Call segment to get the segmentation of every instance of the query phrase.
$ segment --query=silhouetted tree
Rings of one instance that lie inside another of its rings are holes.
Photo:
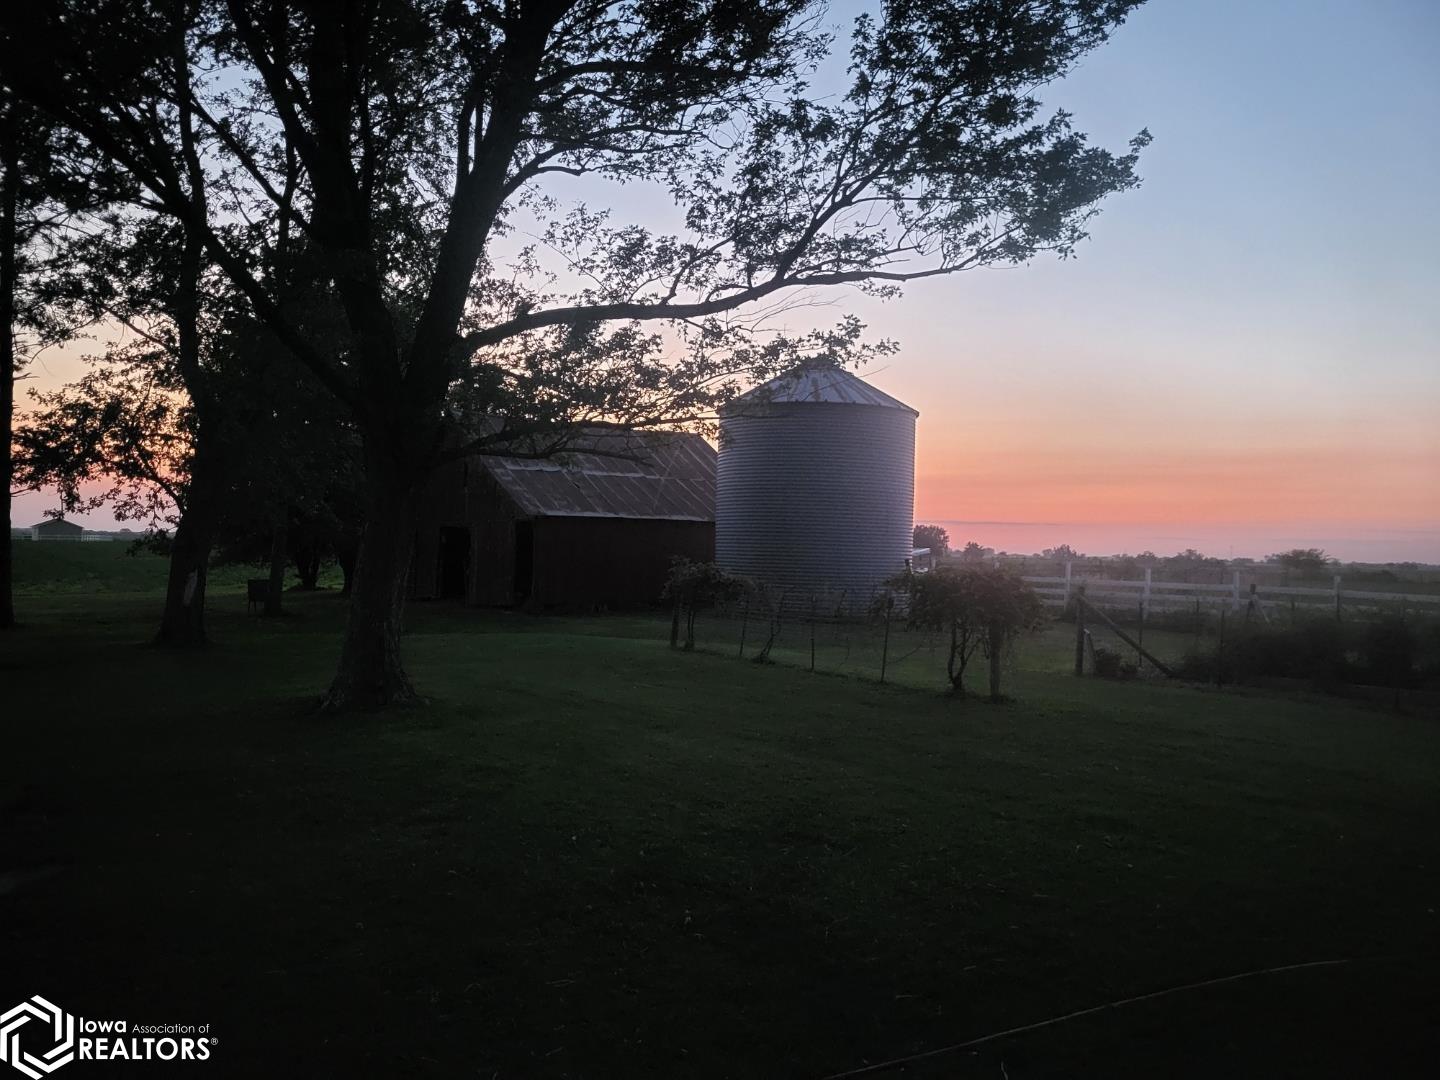
[[[940,526],[931,524],[916,524],[913,530],[913,548],[928,548],[931,552],[933,559],[937,561],[944,558],[949,553],[949,539],[947,530]]]
[[[963,561],[969,563],[978,563],[992,558],[995,554],[994,549],[980,545],[974,541],[969,541],[959,553],[959,558]]]
[[[791,289],[848,284],[890,296],[906,281],[1075,249],[1101,197],[1133,186],[1143,131],[1120,156],[1089,146],[1063,111],[1044,118],[1032,89],[1058,79],[1110,33],[1139,0],[1058,0],[1030,5],[971,0],[891,0],[853,24],[847,90],[814,91],[808,81],[830,45],[808,0],[705,0],[681,5],[602,0],[462,5],[399,0],[333,6],[265,0],[10,4],[0,22],[0,61],[32,100],[123,166],[245,294],[258,317],[354,415],[367,479],[365,524],[340,666],[326,699],[331,707],[383,705],[415,698],[399,656],[400,611],[416,489],[440,460],[594,417],[632,427],[700,417],[735,386],[734,376],[786,357],[730,313],[777,301]],[[310,338],[288,314],[254,256],[290,220],[320,255],[347,318],[339,353]],[[663,237],[582,207],[566,213],[535,186],[555,174],[649,183],[678,205],[687,233]],[[494,240],[523,217],[543,242],[504,265]],[[561,278],[548,277],[541,253],[559,253]],[[241,214],[261,235],[220,227]],[[658,322],[676,329],[671,339],[644,328]]]
[[[1007,568],[951,563],[926,574],[903,574],[888,583],[908,597],[908,622],[914,627],[942,632],[948,635],[947,674],[954,695],[964,696],[964,671],[977,651],[984,651],[989,661],[989,696],[991,701],[1002,701],[1001,686],[1002,660],[1015,638],[1038,627],[1043,617],[1043,604],[1021,577]]]
[[[47,116],[20,97],[8,80],[0,83],[0,476],[6,504],[6,527],[0,549],[0,630],[14,625],[10,505],[17,488],[13,450],[15,386],[30,358],[43,348],[72,337],[83,320],[54,294],[49,284],[57,243],[78,218],[93,217],[118,191],[114,173],[78,151],[74,139]]]
[[[671,648],[683,647],[684,651],[693,651],[695,643],[694,626],[697,614],[702,609],[732,600],[744,593],[749,584],[746,580],[723,570],[714,562],[700,562],[677,556],[673,561],[661,596],[672,603]],[[682,624],[684,629],[683,644],[681,638]]]
[[[1303,549],[1298,548],[1268,556],[1266,561],[1277,564],[1304,577],[1318,576],[1326,570],[1331,561],[1323,549],[1313,548]]]

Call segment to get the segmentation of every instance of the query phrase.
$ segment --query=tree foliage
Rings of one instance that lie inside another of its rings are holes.
[[[993,548],[983,546],[974,541],[968,541],[958,554],[958,558],[967,563],[978,563],[994,558],[995,552]]]
[[[916,524],[913,530],[913,546],[918,549],[923,548],[929,549],[935,562],[945,558],[949,551],[949,538],[947,530],[940,526],[931,524]]]
[[[681,647],[686,651],[693,651],[695,644],[694,626],[697,613],[706,608],[730,601],[744,594],[751,584],[746,579],[728,572],[712,562],[700,562],[677,556],[672,563],[661,597],[673,604],[673,613],[670,644],[672,648]],[[684,627],[683,642],[681,646],[681,623]]]
[[[1317,576],[1323,573],[1332,561],[1324,550],[1316,548],[1296,548],[1268,556],[1266,561],[1278,564],[1288,570],[1293,570],[1302,577]]]
[[[990,661],[990,699],[1001,700],[1000,679],[1002,657],[1019,635],[1039,629],[1045,613],[1040,599],[1021,577],[1007,568],[950,563],[926,574],[903,574],[889,583],[906,597],[908,622],[913,628],[944,632],[948,636],[947,673],[953,694],[964,696],[964,674],[975,653],[983,651]]]
[[[96,216],[110,199],[119,195],[115,171],[77,151],[77,137],[25,100],[5,81],[0,79],[0,486],[6,501],[5,539],[0,549],[0,630],[14,624],[9,499],[29,486],[23,477],[17,478],[12,450],[15,389],[30,361],[44,349],[71,338],[80,327],[74,311],[55,297],[47,285],[61,263],[56,253],[76,221]]]

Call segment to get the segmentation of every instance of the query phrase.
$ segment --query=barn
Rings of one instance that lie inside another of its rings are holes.
[[[534,610],[601,610],[639,607],[657,602],[674,556],[706,561],[714,558],[716,452],[701,436],[689,433],[624,433],[592,428],[571,440],[565,453],[546,458],[478,456],[449,464],[437,474],[419,504],[409,592],[415,598],[451,598],[482,606],[521,606]]]
[[[55,541],[68,541],[77,542],[83,539],[84,529],[81,525],[67,521],[62,518],[56,518],[44,520],[32,526],[30,530],[34,540]]]

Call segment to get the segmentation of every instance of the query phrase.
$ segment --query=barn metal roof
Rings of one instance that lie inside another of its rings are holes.
[[[877,389],[850,372],[829,363],[815,363],[801,366],[758,387],[737,398],[721,410],[722,416],[743,411],[745,406],[781,403],[828,403],[877,406],[904,410],[918,416],[918,411]]]
[[[549,458],[483,457],[476,458],[527,517],[597,517],[657,520],[714,521],[716,451],[700,436],[693,433],[589,431],[572,438],[566,451]]]

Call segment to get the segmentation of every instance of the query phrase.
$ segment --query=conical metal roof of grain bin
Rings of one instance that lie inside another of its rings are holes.
[[[752,577],[787,594],[790,603],[820,602],[856,610],[869,604],[881,582],[902,571],[912,552],[916,410],[831,363],[805,365],[735,399],[720,410],[720,443],[716,480],[716,559],[723,568]]]

